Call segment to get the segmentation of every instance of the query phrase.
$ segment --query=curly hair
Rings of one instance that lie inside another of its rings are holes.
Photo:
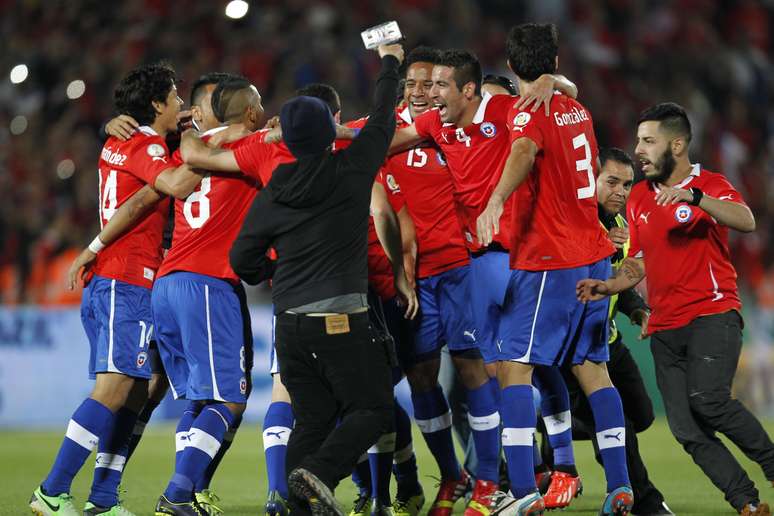
[[[132,116],[140,125],[148,125],[154,122],[157,114],[152,102],[166,102],[167,97],[175,82],[175,73],[170,64],[162,63],[143,65],[134,69],[122,79],[115,91],[114,95],[116,108],[119,114],[126,114]]]

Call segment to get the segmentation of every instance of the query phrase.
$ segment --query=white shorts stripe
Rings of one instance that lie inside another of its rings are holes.
[[[470,426],[473,431],[485,431],[494,429],[500,427],[500,417],[499,412],[495,412],[485,416],[478,416],[478,417],[468,414],[468,419]]]
[[[434,418],[428,419],[416,419],[416,422],[422,433],[432,433],[449,428],[451,427],[452,417],[450,410],[446,413]]]
[[[123,471],[126,461],[126,457],[121,455],[102,453],[97,453],[95,461],[95,468],[107,468],[119,472]]]
[[[383,434],[378,440],[375,444],[368,449],[368,453],[373,453],[375,454],[382,453],[395,452],[396,437],[396,433],[392,432],[394,433]]]
[[[503,428],[502,435],[502,446],[533,446],[533,437],[535,432],[535,428]]]
[[[396,450],[394,456],[394,464],[400,464],[409,460],[414,456],[413,444],[410,442],[407,446],[400,450]]]
[[[66,437],[75,442],[82,447],[90,451],[92,451],[97,445],[99,441],[98,437],[83,427],[75,421],[71,419],[69,422],[66,432]]]
[[[221,443],[217,438],[198,428],[192,428],[189,433],[190,439],[188,446],[196,448],[204,452],[212,458],[214,458],[220,448]]]
[[[113,357],[114,341],[114,329],[115,307],[116,285],[116,281],[114,278],[111,282],[110,307],[108,335],[108,347],[107,366],[108,372],[120,372],[114,363]]]
[[[287,427],[278,426],[274,426],[265,429],[263,432],[263,438],[264,450],[274,446],[287,446],[289,437],[291,433],[292,429]]]
[[[215,372],[212,334],[210,317],[209,294],[209,285],[205,285],[205,298],[206,320],[207,325],[208,347],[210,366],[213,394],[213,399],[217,401],[225,401],[220,395],[217,384]]]
[[[625,447],[625,427],[616,427],[601,431],[596,433],[599,449],[602,450],[617,447]]]
[[[525,363],[529,363],[529,362],[534,341],[534,334],[537,320],[542,299],[542,296],[545,284],[548,271],[544,271],[543,274],[537,301],[530,334],[530,338],[528,348],[526,353],[524,356],[514,360],[515,361]]]
[[[571,429],[571,413],[570,410],[543,417],[546,428],[549,435],[555,435],[560,434]]]

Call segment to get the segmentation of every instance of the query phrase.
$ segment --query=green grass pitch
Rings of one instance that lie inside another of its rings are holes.
[[[679,515],[730,515],[735,513],[724,501],[722,495],[707,479],[673,439],[663,419],[658,419],[652,428],[640,435],[641,448],[652,479],[665,495],[670,507]],[[30,494],[47,472],[62,438],[62,432],[33,432],[1,431],[0,436],[0,515],[22,515],[28,513],[27,502]],[[261,515],[266,493],[266,478],[260,432],[256,423],[243,426],[211,485],[222,498],[222,507],[228,516]],[[173,462],[173,428],[168,425],[151,425],[127,469],[124,479],[125,505],[139,515],[152,514],[155,502],[170,476]],[[578,442],[576,446],[576,456],[585,487],[585,493],[561,514],[595,515],[603,499],[605,487],[602,471],[593,458],[589,442]],[[419,460],[421,478],[427,497],[435,495],[435,482],[430,476],[437,476],[437,468],[415,428],[415,446]],[[759,467],[742,456],[735,447],[730,446],[758,487],[764,500],[774,500],[774,489],[765,480]],[[90,485],[93,459],[89,459],[88,464],[74,482],[73,493],[79,506],[83,504]],[[350,481],[344,481],[337,490],[337,498],[348,508],[355,494]],[[461,514],[463,507],[459,501],[454,514]],[[774,423],[766,423],[770,435],[774,430]]]

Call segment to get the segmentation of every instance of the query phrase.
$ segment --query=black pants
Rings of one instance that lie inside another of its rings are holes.
[[[325,317],[314,317],[284,313],[277,316],[275,332],[276,346],[282,381],[288,390],[296,419],[296,423],[288,443],[286,469],[288,473],[300,466],[312,472],[333,489],[339,481],[350,474],[360,456],[394,425],[392,386],[387,349],[373,342],[367,313],[349,314],[349,331],[345,333],[327,334]],[[295,514],[308,513],[308,507],[291,497],[291,511]]]
[[[653,405],[648,395],[638,367],[629,350],[620,338],[610,345],[610,359],[607,365],[611,380],[621,396],[625,418],[626,438],[625,442],[628,472],[634,493],[635,505],[633,512],[646,514],[660,508],[664,498],[660,491],[654,486],[650,479],[639,450],[637,434],[647,429],[654,421]],[[576,379],[568,368],[564,368],[563,373],[570,393],[573,434],[573,439],[579,440],[590,439],[594,447],[596,460],[602,465],[601,458],[595,437],[596,433],[592,411],[587,399]]]
[[[767,479],[774,480],[774,445],[757,419],[737,400],[731,397],[731,388],[742,346],[742,318],[735,310],[724,313],[702,317],[681,328],[658,332],[653,335],[651,347],[655,363],[658,386],[663,398],[670,428],[674,436],[709,478],[725,495],[726,500],[739,512],[746,503],[758,501],[758,492],[749,477],[730,452],[716,436],[714,432],[721,432],[740,448],[743,453],[761,466]]]

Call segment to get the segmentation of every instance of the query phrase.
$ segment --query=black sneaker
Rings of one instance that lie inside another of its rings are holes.
[[[183,516],[207,516],[207,514],[196,501],[176,503],[170,501],[163,495],[161,495],[157,503],[155,510],[155,516],[164,516],[168,515]]]
[[[316,475],[304,468],[296,468],[288,475],[288,486],[293,495],[308,502],[313,516],[345,516],[343,511],[337,502],[330,488],[321,481]]]

